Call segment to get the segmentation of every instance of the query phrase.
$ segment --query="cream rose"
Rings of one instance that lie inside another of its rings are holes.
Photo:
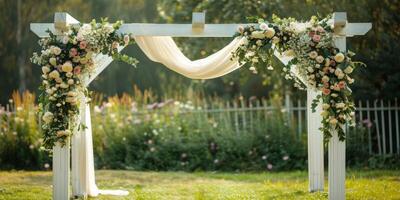
[[[321,56],[317,56],[315,59],[318,63],[322,63],[324,60],[325,59]]]
[[[323,111],[322,113],[321,111],[321,116],[324,117],[324,118],[329,116],[329,112],[327,111]]]
[[[345,57],[343,53],[340,53],[336,54],[334,58],[336,62],[340,63],[343,62]]]
[[[67,72],[72,72],[73,70],[72,62],[68,61],[64,63],[61,68],[63,72],[69,73]]]
[[[336,109],[337,108],[341,109],[345,107],[345,104],[341,102],[340,103],[336,103],[335,107],[336,105]]]
[[[276,44],[281,40],[277,37],[275,35],[272,39],[272,43],[275,44]]]
[[[318,55],[319,54],[315,51],[311,51],[309,54],[309,56],[310,58],[315,59]]]
[[[58,47],[54,46],[53,45],[50,49],[53,54],[58,55],[61,53],[61,49]]]
[[[252,38],[261,39],[265,38],[265,36],[263,32],[264,31],[253,31],[251,34],[251,36]]]
[[[347,74],[351,74],[353,72],[353,68],[349,66],[345,68],[344,72]]]
[[[268,25],[265,23],[261,23],[259,27],[261,30],[267,30],[268,29]]]
[[[323,111],[324,110],[326,110],[330,108],[330,105],[326,103],[322,104]]]
[[[49,59],[49,63],[54,66],[58,65],[57,64],[57,62],[56,58],[53,57]]]
[[[324,82],[328,82],[330,80],[329,77],[325,75],[325,76],[322,77],[322,81]]]
[[[60,75],[58,71],[57,70],[53,70],[53,71],[49,73],[49,77],[53,79],[55,79],[59,78]]]
[[[265,31],[265,36],[268,38],[272,38],[275,34],[275,30],[272,28],[267,28]]]
[[[336,125],[338,122],[339,121],[335,118],[331,118],[329,122],[331,125],[336,126]]]
[[[46,74],[50,72],[50,68],[46,66],[43,66],[42,69],[43,74]]]
[[[66,82],[70,85],[73,85],[74,84],[74,80],[72,79],[70,79]]]
[[[48,123],[49,125],[50,121],[51,123],[54,117],[53,113],[49,112],[45,112],[45,113],[42,118],[42,119],[47,125]]]

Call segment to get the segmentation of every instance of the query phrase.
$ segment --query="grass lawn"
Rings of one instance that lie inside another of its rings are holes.
[[[98,170],[96,173],[98,186],[102,189],[125,189],[130,192],[129,196],[122,197],[104,196],[90,199],[209,199],[303,199],[327,199],[327,188],[324,192],[312,193],[308,193],[307,188],[307,172],[253,173],[218,173],[204,172],[196,173],[174,172],[153,172],[119,171]],[[400,199],[400,171],[348,171],[346,181],[347,199]],[[51,199],[51,172],[2,171],[0,174],[0,200],[6,199],[25,200]]]

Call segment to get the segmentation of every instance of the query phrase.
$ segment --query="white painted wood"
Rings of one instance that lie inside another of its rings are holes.
[[[329,184],[328,195],[330,200],[345,200],[345,168],[346,170],[345,161],[345,141],[340,141],[337,132],[333,128],[331,133],[332,137],[329,142],[328,147],[328,180]],[[346,51],[346,36],[339,35],[343,31],[343,27],[347,22],[346,15],[342,13],[334,13],[334,29],[336,34],[334,40],[335,45],[341,51]]]
[[[204,31],[205,19],[205,12],[194,12],[192,15],[192,30],[195,32],[200,32]]]
[[[322,191],[324,190],[324,157],[323,136],[322,132],[318,129],[321,127],[322,116],[320,115],[321,111],[321,104],[317,105],[316,112],[312,112],[311,108],[312,100],[320,93],[308,88],[307,93],[307,129],[308,135],[307,133],[308,141],[308,164],[309,186],[309,192]]]
[[[54,147],[53,148],[53,160],[52,158],[53,166],[53,199],[58,200],[69,200],[70,198],[69,188],[70,181],[69,183],[70,177],[69,171],[70,161],[70,140],[68,139],[67,138],[65,146],[63,146],[59,143],[56,143]]]
[[[74,18],[67,13],[63,12],[56,12],[54,18],[54,27],[56,31],[63,31],[68,30],[68,27],[72,24],[79,24],[79,21]]]
[[[380,101],[381,110],[380,108],[381,112],[381,119],[382,135],[382,140],[383,154],[386,154],[387,153],[386,146],[386,134],[385,123],[384,106],[382,98]]]
[[[328,187],[329,185],[328,194],[329,200],[345,200],[345,141],[339,141],[338,135],[336,131],[332,131],[332,137],[329,142],[328,145]]]

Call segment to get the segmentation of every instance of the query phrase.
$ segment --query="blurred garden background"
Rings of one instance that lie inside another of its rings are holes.
[[[114,62],[91,84],[92,96],[92,116],[95,162],[97,169],[169,171],[188,171],[261,172],[299,170],[307,170],[306,92],[297,90],[276,71],[266,74],[254,74],[243,68],[221,78],[209,80],[191,80],[149,60],[136,45],[124,49],[125,54],[136,56],[140,62],[136,68],[120,62]],[[400,1],[390,0],[359,0],[355,1],[335,0],[272,0],[268,1],[250,0],[123,0],[0,0],[0,170],[51,170],[51,159],[49,154],[41,149],[40,123],[37,114],[37,88],[40,83],[41,68],[32,64],[30,58],[35,50],[39,50],[38,39],[28,28],[31,22],[53,22],[54,12],[66,12],[82,22],[108,17],[110,22],[117,21],[151,23],[191,23],[191,12],[206,10],[206,23],[246,23],[249,16],[261,16],[268,20],[275,14],[282,17],[293,17],[300,20],[308,20],[313,14],[324,16],[340,10],[348,12],[349,22],[373,22],[373,28],[366,36],[348,39],[347,48],[357,53],[356,58],[368,66],[355,71],[354,98],[358,109],[356,113],[357,127],[348,127],[346,163],[349,168],[355,170],[383,169],[392,170],[389,175],[398,181],[400,165],[399,107],[400,87]],[[185,54],[194,60],[209,55],[228,43],[232,39],[210,38],[175,38]],[[279,68],[280,63],[276,59],[274,67]],[[2,190],[0,183],[0,200]]]

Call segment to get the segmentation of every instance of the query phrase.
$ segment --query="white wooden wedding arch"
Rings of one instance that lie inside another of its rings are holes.
[[[94,173],[91,126],[86,129],[75,133],[69,142],[64,146],[57,144],[53,147],[53,199],[62,200],[70,200],[70,163],[72,160],[72,192],[73,196],[85,196],[93,194],[91,186],[95,185],[94,180]],[[251,24],[205,24],[205,12],[201,13],[193,13],[192,24],[154,24],[132,23],[123,24],[119,30],[120,33],[136,36],[161,36],[184,37],[232,37],[237,29],[239,25],[245,26]],[[316,113],[311,112],[311,105],[312,101],[318,93],[310,89],[307,92],[308,151],[309,192],[324,191],[324,178],[323,135],[319,130],[321,119],[320,112],[317,110],[322,106],[318,106]],[[328,185],[329,199],[334,200],[338,200],[345,199],[345,141],[339,141],[337,133],[332,133],[332,137],[329,142],[328,147]],[[342,51],[346,51],[346,37],[366,34],[372,27],[372,23],[347,23],[347,15],[345,12],[335,12],[333,15],[333,22],[335,34],[334,41],[336,46]],[[79,22],[67,13],[55,13],[54,23],[31,23],[30,28],[38,37],[48,37],[47,29],[51,31],[56,35],[61,35],[61,31],[66,29],[69,25],[78,24]],[[84,79],[84,85],[87,86],[112,62],[112,57],[100,54],[95,57],[96,71]],[[82,103],[80,110],[81,115],[80,119],[83,124],[90,125],[90,111],[88,103]],[[91,147],[83,153],[78,151],[82,146]],[[289,60],[278,56],[285,65]],[[85,98],[81,100],[85,102]],[[70,150],[72,155],[71,160]]]

